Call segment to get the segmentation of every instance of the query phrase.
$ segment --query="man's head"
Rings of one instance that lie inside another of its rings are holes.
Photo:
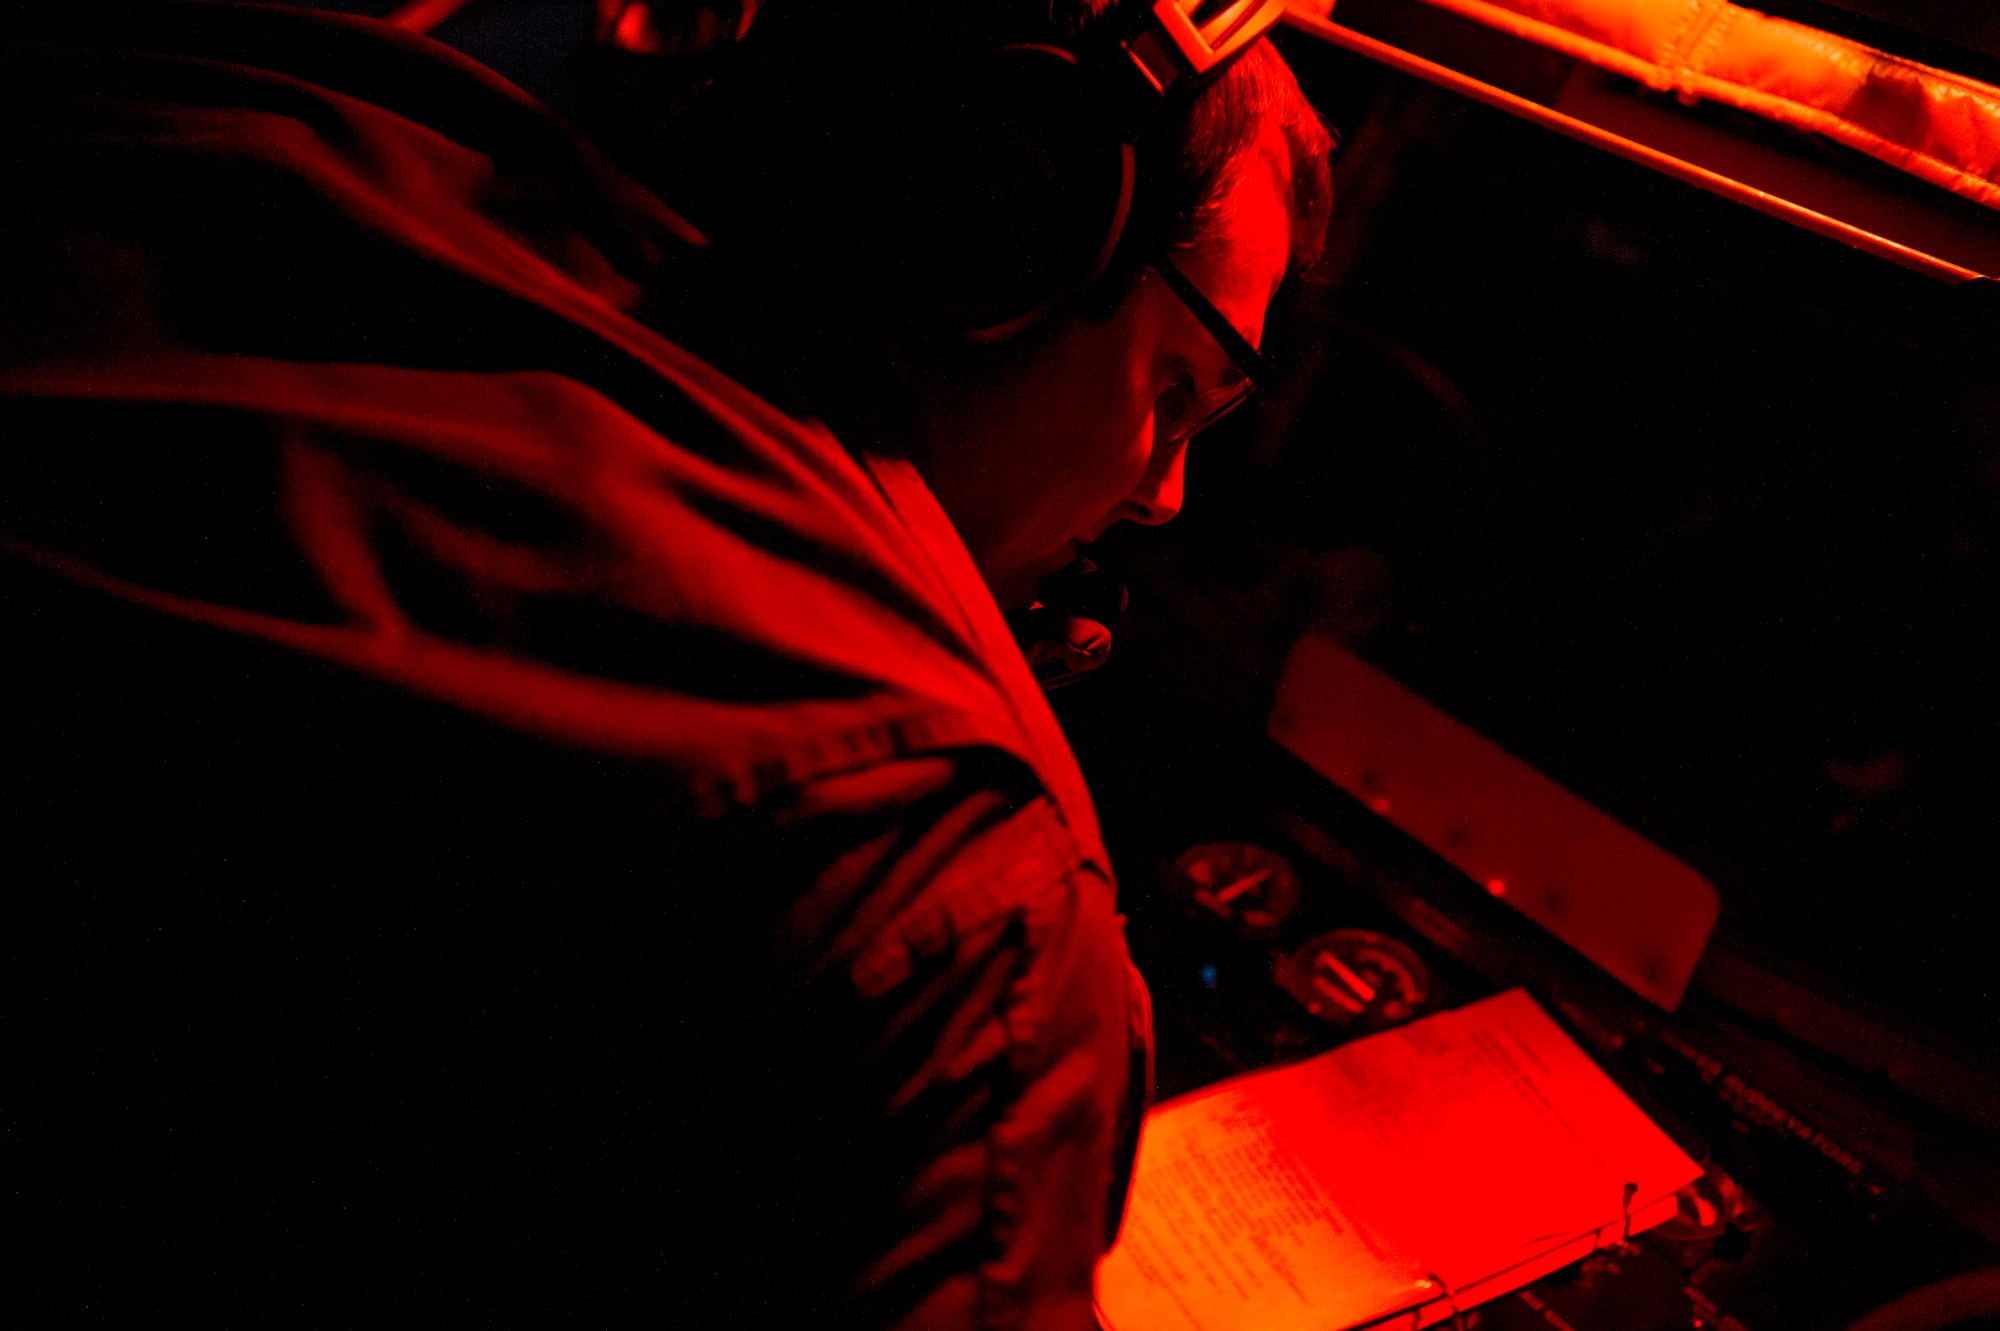
[[[1163,523],[1180,511],[1188,427],[1203,424],[1204,406],[1229,401],[1246,373],[1192,307],[1204,301],[1254,347],[1260,342],[1267,305],[1289,265],[1315,259],[1330,203],[1326,157],[1333,144],[1274,48],[1262,41],[1191,101],[1177,105],[1142,139],[1133,211],[1114,267],[1078,305],[976,372],[939,375],[922,385],[917,445],[920,465],[1004,608],[1020,608],[1032,598],[1035,585],[1118,521]],[[1168,265],[1196,290],[1177,294]]]
[[[907,394],[903,439],[1006,608],[1025,606],[1037,581],[1118,520],[1163,522],[1178,510],[1187,427],[1235,395],[1244,372],[1225,342],[1259,341],[1267,303],[1290,261],[1313,258],[1328,209],[1327,136],[1274,47],[1262,40],[1191,96],[1172,96],[1138,141],[1130,209],[1108,268],[1060,295],[1037,323],[1000,341],[955,338],[934,300],[953,259],[1003,252],[1016,224],[975,215],[960,227],[910,226],[932,215],[920,201],[931,179],[976,180],[988,161],[952,127],[962,61],[1014,41],[1049,41],[1083,52],[1122,17],[1112,0],[996,0],[947,6],[888,3],[861,11],[824,0],[790,0],[760,13],[763,46],[747,61],[733,100],[711,101],[710,211],[695,196],[695,220],[756,264],[812,324],[814,345],[788,354],[796,362],[840,358],[832,344],[886,346]],[[1117,145],[1103,124],[1076,123],[1075,133]]]

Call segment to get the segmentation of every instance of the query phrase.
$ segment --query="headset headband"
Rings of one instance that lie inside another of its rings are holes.
[[[978,343],[1002,341],[1067,307],[1113,269],[1137,192],[1139,145],[1164,112],[1186,107],[1279,22],[1286,0],[1119,0],[1065,42],[1041,3],[942,4],[917,0],[858,8],[846,0],[801,0],[776,27],[752,28],[743,53],[688,122],[712,135],[715,151],[695,154],[718,207],[709,228],[802,256],[794,278],[834,305],[896,312],[896,319]]]
[[[1186,102],[1278,23],[1286,0],[1134,0],[1115,11],[1106,37],[1074,51],[1039,43],[1007,45],[988,53],[986,72],[997,77],[992,104],[1002,108],[982,123],[1003,127],[1027,152],[998,141],[970,155],[981,180],[1000,179],[996,163],[1007,159],[1021,167],[1010,180],[1027,188],[966,195],[990,206],[948,209],[958,222],[941,230],[964,243],[956,259],[925,272],[926,285],[946,290],[952,273],[968,277],[943,304],[965,336],[976,343],[1006,340],[1093,285],[1109,268],[1123,240],[1136,181],[1134,148],[1170,101]],[[994,207],[1010,197],[1035,200],[1034,207],[1011,212]],[[1102,129],[1096,136],[1080,129],[1094,120]]]
[[[1163,97],[1181,78],[1203,79],[1223,68],[1278,23],[1286,8],[1286,0],[1151,0],[1139,30],[1119,45],[1155,94]]]

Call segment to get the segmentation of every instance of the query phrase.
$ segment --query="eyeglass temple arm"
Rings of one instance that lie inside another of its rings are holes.
[[[1171,260],[1161,259],[1156,267],[1169,286],[1209,332],[1240,371],[1260,390],[1269,390],[1276,382],[1276,370]]]

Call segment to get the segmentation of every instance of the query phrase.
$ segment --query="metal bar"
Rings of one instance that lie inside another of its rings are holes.
[[[1728,199],[1947,282],[1956,284],[1981,278],[1983,274],[1822,213],[1562,113],[1336,23],[1292,10],[1285,15],[1287,25],[1404,73],[1417,77]]]

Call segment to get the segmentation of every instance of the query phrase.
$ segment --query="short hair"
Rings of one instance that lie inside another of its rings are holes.
[[[1214,241],[1222,228],[1224,198],[1266,123],[1275,118],[1289,148],[1291,175],[1291,262],[1295,268],[1310,268],[1320,257],[1331,212],[1330,156],[1337,143],[1307,99],[1282,56],[1268,38],[1259,40],[1192,98],[1173,99],[1139,142],[1134,203],[1120,247],[1128,271],[1147,256],[1199,248]],[[1007,12],[1041,9],[1058,32],[1072,41],[1090,42],[1114,17],[1120,0],[987,0],[1000,23],[1024,21]],[[1115,273],[1107,275],[1115,287],[1125,285]]]
[[[1169,106],[1140,142],[1134,200],[1126,234],[1121,240],[1121,272],[1107,273],[1105,299],[1115,307],[1133,270],[1151,257],[1175,250],[1198,250],[1216,240],[1224,224],[1223,202],[1265,125],[1275,119],[1290,152],[1290,259],[1294,269],[1310,269],[1321,256],[1332,205],[1329,159],[1336,140],[1306,98],[1280,52],[1266,39],[1256,43],[1195,97]]]
[[[1176,247],[1199,246],[1214,234],[1220,200],[1266,120],[1275,119],[1289,149],[1291,172],[1292,261],[1307,268],[1319,259],[1331,210],[1330,157],[1335,139],[1305,98],[1290,68],[1267,39],[1253,46],[1216,83],[1192,100],[1177,119],[1184,123],[1161,126],[1159,153],[1174,155],[1160,188],[1179,227],[1167,240]]]

